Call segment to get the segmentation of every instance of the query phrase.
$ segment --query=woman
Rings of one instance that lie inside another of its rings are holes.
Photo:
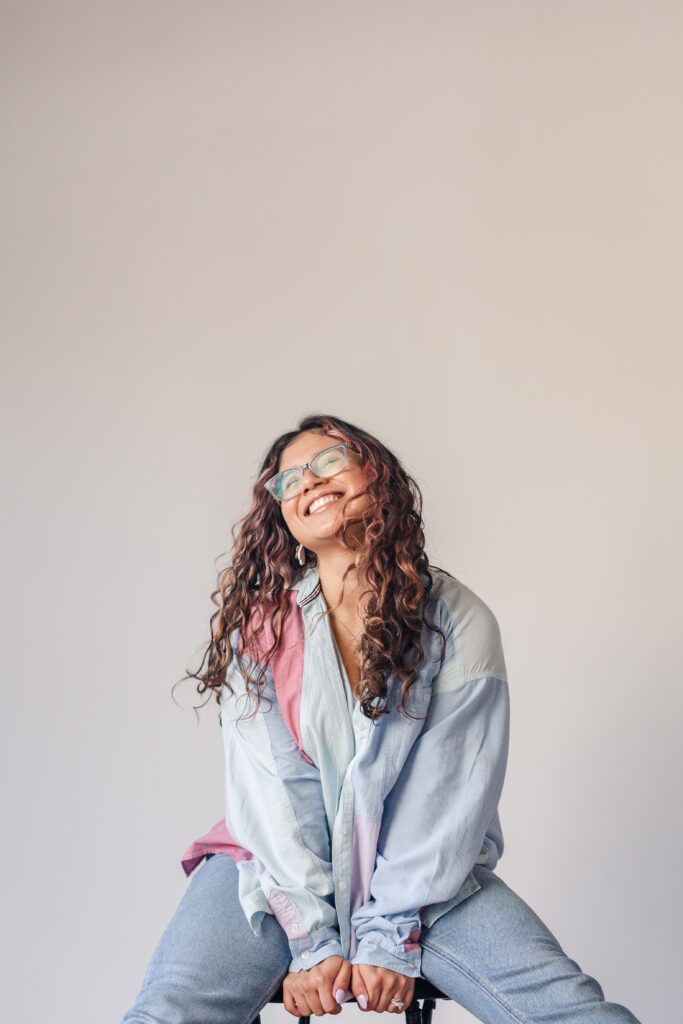
[[[124,1015],[123,1024],[250,1024],[282,982],[285,1008],[295,1016],[338,1012],[353,997],[364,1011],[400,1013],[411,1004],[416,977],[421,975],[484,1022],[639,1022],[624,1006],[606,1002],[600,984],[569,959],[543,922],[493,871],[504,849],[498,806],[508,759],[509,693],[498,624],[491,610],[469,588],[428,562],[424,549],[420,490],[389,449],[367,432],[333,416],[311,415],[273,442],[257,477],[252,506],[235,538],[232,561],[212,596],[218,607],[200,670],[191,673],[201,694],[213,691],[219,704],[226,759],[225,818],[190,847],[181,861],[188,875],[198,869],[153,956],[134,1006]]]

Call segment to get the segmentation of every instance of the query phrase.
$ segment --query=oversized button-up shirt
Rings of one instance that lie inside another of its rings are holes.
[[[278,652],[268,666],[260,711],[248,719],[256,704],[238,667],[247,655],[235,656],[226,677],[235,692],[221,691],[220,715],[226,766],[225,817],[189,847],[180,861],[188,876],[208,853],[227,852],[238,864],[240,903],[253,932],[258,936],[264,914],[274,915],[286,933],[292,953],[290,971],[306,970],[331,955],[341,955],[354,964],[371,964],[417,978],[421,967],[420,931],[480,888],[472,870],[477,863],[494,870],[504,848],[498,808],[507,764],[509,736],[509,693],[499,627],[493,612],[472,590],[444,571],[430,566],[434,585],[425,608],[427,619],[438,624],[446,637],[443,655],[440,636],[423,624],[421,639],[425,656],[410,690],[409,715],[399,714],[400,678],[392,672],[387,675],[389,714],[370,721],[354,697],[329,622],[317,568],[308,566],[296,588],[288,591],[289,608]],[[272,644],[272,634],[265,630],[264,650]]]

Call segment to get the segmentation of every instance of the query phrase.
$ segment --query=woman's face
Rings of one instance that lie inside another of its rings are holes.
[[[366,480],[359,455],[349,447],[347,468],[328,478],[316,476],[308,466],[304,473],[302,490],[296,496],[281,501],[281,508],[284,520],[293,537],[307,548],[319,554],[332,544],[341,543],[333,537],[341,522],[343,513],[346,517],[359,515],[370,499],[367,494],[356,497],[365,488]],[[317,452],[344,439],[334,435],[307,431],[297,436],[282,452],[278,471],[306,464]],[[333,499],[319,505],[314,504],[319,498],[326,495]]]

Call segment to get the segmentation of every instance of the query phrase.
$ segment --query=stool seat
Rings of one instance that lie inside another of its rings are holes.
[[[417,977],[415,982],[413,998],[409,1006],[404,1009],[407,1024],[431,1024],[431,1018],[436,999],[446,999],[450,998],[422,977]],[[283,1003],[283,995],[282,984],[270,998],[269,1003]],[[298,1024],[310,1024],[310,1016],[301,1016]],[[252,1024],[261,1024],[260,1013],[253,1019]],[[352,1002],[356,1002],[355,997],[351,997],[344,1005]],[[422,1007],[419,1000],[423,1000]]]

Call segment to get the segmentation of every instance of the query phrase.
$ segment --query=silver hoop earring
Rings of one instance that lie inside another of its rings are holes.
[[[305,550],[300,542],[295,549],[295,554],[300,565],[304,565],[306,562]]]

